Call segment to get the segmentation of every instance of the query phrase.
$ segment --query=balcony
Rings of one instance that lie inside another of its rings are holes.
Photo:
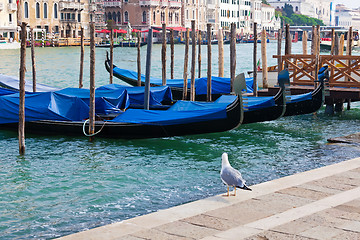
[[[169,6],[169,1],[167,0],[161,0],[160,2],[160,6],[163,8],[165,8]]]
[[[169,1],[169,7],[172,8],[181,8],[182,4],[181,1]]]
[[[84,10],[84,3],[76,2],[64,1],[59,3],[59,7],[60,11],[69,10],[81,11]]]
[[[89,12],[96,12],[97,11],[97,7],[96,4],[92,3],[94,4],[90,4],[89,7]]]
[[[158,0],[140,0],[139,2],[140,6],[147,6],[151,7],[155,6],[155,7],[160,5],[160,1]]]
[[[119,9],[122,5],[121,1],[104,1],[104,7],[119,7]]]
[[[17,11],[17,4],[15,3],[8,3],[8,10],[9,12],[13,12]]]

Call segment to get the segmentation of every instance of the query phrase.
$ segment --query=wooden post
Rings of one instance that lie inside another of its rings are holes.
[[[34,42],[34,38],[33,34],[34,34],[33,28],[30,28],[31,44],[31,51],[32,67],[32,78],[33,92],[36,92],[36,72],[35,55],[35,51],[34,47],[35,43]]]
[[[315,54],[316,45],[316,41],[317,43],[316,38],[316,32],[314,24],[312,27],[312,34],[311,49],[311,55],[315,55],[316,53]]]
[[[211,90],[212,90],[211,73],[211,25],[209,22],[207,25],[207,62],[207,97],[207,101],[212,101]]]
[[[304,31],[303,30],[302,41],[303,55],[307,55],[307,40],[308,38],[307,33],[308,32]]]
[[[263,88],[268,88],[268,76],[267,61],[267,57],[266,50],[267,46],[266,39],[266,31],[267,30],[263,29],[261,37],[261,45],[262,63],[262,72]]]
[[[81,31],[80,35],[81,39],[81,47],[80,51],[81,49],[80,56],[80,66],[79,83],[79,88],[82,88],[83,86],[83,77],[84,61],[84,29],[85,28],[81,27]]]
[[[285,55],[290,55],[291,53],[291,37],[290,33],[289,24],[286,24],[285,27]],[[288,65],[286,62],[284,65],[284,68],[288,69]]]
[[[340,40],[339,55],[343,55],[344,51],[344,34],[341,34],[340,39]]]
[[[339,44],[340,46],[339,40],[339,36],[336,34],[335,33],[334,40],[335,38],[334,43],[334,51],[333,55],[339,55]]]
[[[219,29],[218,32],[218,51],[219,57],[218,61],[219,67],[219,71],[218,76],[220,77],[224,77],[224,53],[223,42],[223,38],[222,29]]]
[[[230,41],[230,85],[230,92],[233,92],[233,84],[235,79],[236,61],[236,45],[235,47],[236,41],[236,24],[234,23],[231,24]]]
[[[317,46],[316,52],[318,56],[320,53],[320,39],[321,41],[320,34],[320,25],[317,25],[317,29],[316,27],[317,33],[317,41],[316,48]]]
[[[350,25],[347,35],[347,41],[346,54],[350,56],[351,54],[352,56],[352,39],[353,31],[352,33],[352,28]]]
[[[171,70],[171,79],[174,79],[174,32],[172,28],[170,31],[170,36],[171,52],[171,66],[170,64]]]
[[[114,47],[113,34],[113,30],[111,27],[110,40],[110,76],[109,83],[112,84],[113,82],[113,51]]]
[[[188,96],[187,95],[188,83],[187,85],[188,77],[188,72],[187,74],[188,68],[188,61],[189,43],[189,28],[186,29],[185,44],[185,49],[184,64],[183,81],[184,79],[183,88],[183,100],[186,100]]]
[[[166,24],[162,24],[162,52],[161,56],[162,66],[162,85],[165,86],[166,84]]]
[[[253,95],[256,96],[257,96],[257,24],[255,21],[253,24],[254,30],[253,28],[254,39],[253,56]]]
[[[145,81],[145,85],[144,104],[144,109],[149,110],[150,89],[150,78],[151,62],[152,48],[152,44],[153,40],[152,39],[153,35],[153,31],[150,27],[148,34],[147,50],[146,61],[146,66]]]
[[[137,86],[141,86],[141,53],[140,49],[141,45],[141,32],[138,32],[137,37],[138,44],[137,47],[137,71],[138,75],[137,77],[138,81],[137,82]]]
[[[95,128],[95,32],[94,23],[90,23],[90,93],[89,108],[90,106],[89,113],[89,135],[90,135],[94,134]],[[92,141],[94,137],[90,137],[90,141]]]
[[[335,48],[334,50],[335,46],[335,30],[333,27],[331,30],[331,55],[334,55]]]
[[[192,52],[191,69],[191,80],[190,97],[190,101],[195,101],[195,72],[196,54],[196,33],[195,24],[195,20],[193,20],[191,21],[192,31]]]
[[[201,78],[201,40],[202,42],[201,35],[201,30],[198,30],[198,78]]]
[[[282,28],[278,29],[277,50],[277,55],[282,55],[281,49],[282,47],[282,29],[280,29]],[[278,73],[283,70],[282,58],[278,58]]]
[[[19,154],[24,156],[25,152],[25,81],[26,59],[26,34],[27,36],[26,25],[27,25],[24,21],[21,25],[21,38],[20,67],[19,74],[20,78],[19,85],[19,117],[18,130],[19,150]]]

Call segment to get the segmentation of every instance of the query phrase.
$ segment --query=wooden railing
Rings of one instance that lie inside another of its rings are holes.
[[[313,85],[316,78],[315,72],[323,66],[328,64],[330,73],[329,85],[332,87],[336,86],[339,87],[360,87],[360,56],[338,55],[319,55],[318,59],[315,55],[299,55],[274,55],[273,58],[280,58],[282,64],[281,67],[286,66],[287,64],[290,74],[290,78],[291,84],[296,85]]]

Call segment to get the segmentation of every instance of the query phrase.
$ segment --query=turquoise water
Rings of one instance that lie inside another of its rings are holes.
[[[84,137],[72,138],[64,136],[48,137],[26,134],[26,156],[18,156],[17,132],[0,131],[0,239],[49,239],[141,215],[221,193],[226,190],[220,179],[221,155],[224,151],[228,152],[231,164],[242,172],[245,179],[251,185],[360,156],[360,150],[354,146],[338,145],[330,145],[326,143],[326,138],[360,132],[360,107],[356,104],[352,104],[353,109],[341,115],[329,117],[321,109],[318,114],[283,118],[276,121],[241,126],[230,132],[182,137],[140,140],[120,140],[96,138],[95,142],[90,142]],[[60,87],[77,86],[79,54],[79,48],[36,48],[38,82]],[[18,51],[0,51],[1,64],[0,73],[17,75],[18,67]],[[115,53],[115,63],[122,67],[136,70],[136,49],[117,49]],[[249,71],[252,64],[251,45],[237,44],[237,59],[239,71]],[[108,83],[108,76],[103,64],[105,49],[96,49],[96,76],[97,86]],[[160,46],[154,45],[152,75],[161,77],[159,61],[160,57]],[[183,61],[183,45],[176,47],[176,77],[182,77]],[[27,78],[31,79],[31,68],[28,51],[28,69]],[[206,48],[203,47],[203,70],[206,65]],[[276,51],[275,43],[270,43],[269,52]],[[296,44],[293,51],[299,50],[302,44]],[[212,57],[216,60],[216,46]],[[142,47],[142,53],[146,52],[146,47]],[[85,71],[88,80],[88,67]],[[217,74],[215,62],[213,69]]]

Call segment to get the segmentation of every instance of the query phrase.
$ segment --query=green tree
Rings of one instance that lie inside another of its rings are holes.
[[[268,0],[262,0],[262,3],[267,5],[271,5],[266,1]]]
[[[294,14],[294,13],[292,5],[285,3],[283,10],[282,9],[283,15],[284,15],[289,18],[291,18],[292,14]]]

